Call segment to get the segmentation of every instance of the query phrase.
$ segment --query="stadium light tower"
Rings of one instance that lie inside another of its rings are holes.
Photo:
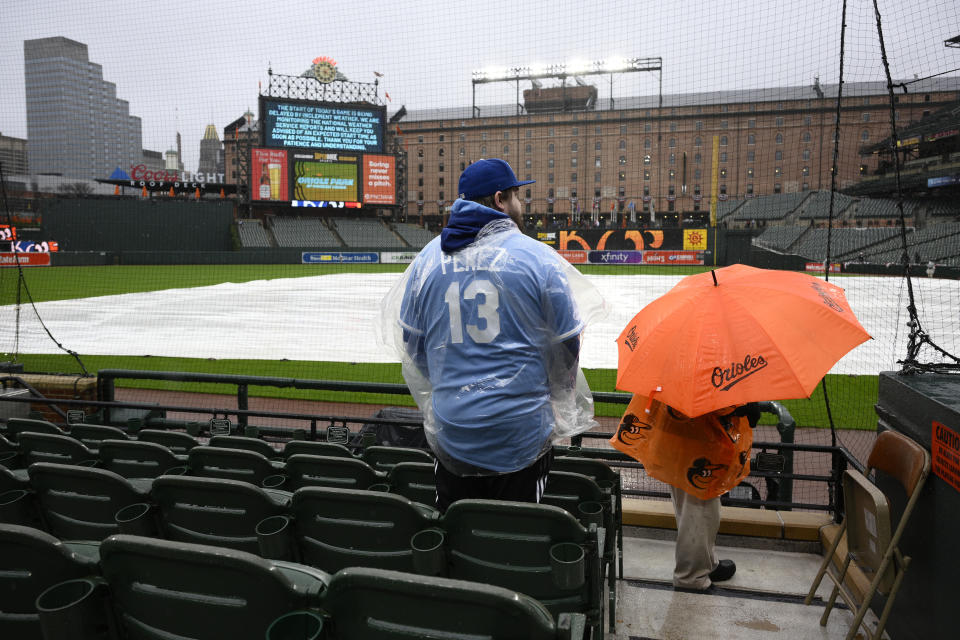
[[[627,59],[618,57],[607,60],[573,60],[569,62],[549,64],[535,64],[507,68],[495,67],[487,67],[472,72],[473,102],[473,118],[479,117],[480,110],[476,105],[476,85],[497,82],[515,82],[517,87],[517,116],[522,108],[519,97],[519,81],[528,80],[537,85],[536,80],[547,78],[557,79],[565,83],[568,77],[579,83],[578,76],[601,75],[610,74],[611,100],[611,110],[613,106],[612,91],[612,76],[616,73],[646,72],[655,71],[660,73],[661,97],[662,103],[662,58],[658,57],[641,58],[637,57]]]

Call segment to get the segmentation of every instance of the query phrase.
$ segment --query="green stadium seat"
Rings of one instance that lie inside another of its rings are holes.
[[[584,621],[581,615],[562,614],[557,623],[540,603],[526,595],[494,586],[393,571],[356,567],[345,569],[334,575],[322,597],[322,605],[332,624],[334,638],[375,638],[379,640],[408,640],[412,638],[480,638],[495,640],[519,639],[530,640],[576,640],[584,637]]]
[[[436,506],[436,491],[434,463],[410,462],[399,462],[388,472],[388,482],[391,492],[406,497],[412,501],[432,507]]]
[[[60,464],[94,466],[99,462],[96,452],[90,450],[80,441],[66,435],[32,432],[21,432],[19,436],[20,454],[23,461],[28,466],[36,462],[48,462]]]
[[[208,446],[246,450],[258,453],[269,459],[280,458],[280,452],[265,441],[257,438],[242,436],[214,435],[209,439]]]
[[[63,581],[91,576],[98,573],[97,563],[71,550],[68,546],[49,534],[33,528],[7,524],[0,524],[0,616],[0,637],[21,640],[41,640],[43,636],[35,603],[38,596],[48,588]]]
[[[437,511],[426,513],[404,497],[383,492],[317,487],[307,487],[294,492],[291,506],[295,539],[304,563],[332,573],[349,566],[362,566],[409,571],[414,569],[410,540],[414,534],[424,529],[437,526]]]
[[[321,486],[348,489],[367,489],[375,485],[387,483],[386,474],[379,473],[362,460],[337,456],[320,456],[304,454],[294,454],[287,459],[285,467],[285,480],[282,488],[293,491],[310,486]]]
[[[26,418],[9,418],[7,421],[6,433],[4,434],[9,441],[15,443],[19,443],[19,434],[26,431],[38,433],[42,433],[58,435],[66,435],[66,433],[56,425],[46,420]]]
[[[271,621],[287,613],[316,607],[330,577],[322,572],[303,567],[297,571],[298,579],[292,581],[283,568],[258,556],[233,549],[117,534],[104,541],[101,547],[101,569],[108,583],[115,615],[122,637],[134,640],[186,638],[197,640],[220,640],[224,638],[264,638]]]
[[[247,450],[206,446],[199,446],[191,449],[187,455],[187,463],[190,475],[205,477],[239,480],[260,486],[265,478],[284,472],[281,464],[274,465],[265,455]]]
[[[114,516],[117,511],[128,505],[147,501],[147,494],[116,473],[103,469],[39,462],[31,465],[28,469],[31,485],[36,495],[42,519],[48,531],[58,538],[68,540],[101,540],[119,531]]]
[[[441,519],[441,527],[446,536],[447,567],[448,577],[493,585],[523,593],[539,601],[556,617],[563,613],[575,612],[584,614],[595,638],[602,638],[604,625],[600,546],[596,526],[586,529],[567,511],[550,505],[504,501],[463,499],[453,503]],[[561,583],[551,557],[555,545],[562,545],[561,549],[576,548],[582,550],[582,583]]]
[[[92,451],[97,451],[101,442],[108,439],[117,440],[126,440],[130,438],[121,428],[110,426],[82,423],[71,424],[69,435],[83,443],[86,447]]]
[[[548,475],[547,484],[540,502],[562,508],[578,518],[583,525],[588,527],[592,522],[603,528],[601,537],[603,542],[602,553],[605,574],[608,582],[608,610],[611,630],[615,628],[617,559],[618,553],[616,533],[621,521],[615,515],[615,502],[612,494],[603,490],[592,477],[579,473],[551,470]],[[571,465],[565,468],[584,468]]]
[[[123,440],[105,440],[100,443],[98,454],[101,467],[114,472],[126,478],[155,478],[168,472],[175,473],[186,471],[186,458],[177,456],[169,449],[159,444],[145,441]]]
[[[388,472],[397,464],[401,462],[411,462],[432,464],[434,460],[432,455],[424,450],[412,448],[377,445],[365,447],[361,458],[377,471]]]
[[[184,476],[162,476],[155,479],[149,496],[157,507],[162,537],[172,540],[225,547],[253,553],[259,553],[256,531],[257,523],[266,518],[286,513],[290,494],[283,498],[276,492],[269,493],[261,488],[242,481]]]
[[[143,429],[138,432],[137,437],[138,441],[142,441],[151,442],[165,446],[177,455],[185,455],[193,448],[200,445],[200,441],[185,432],[156,429]]]
[[[292,440],[287,442],[282,452],[283,458],[288,459],[291,455],[302,454],[353,458],[354,456],[346,446],[332,442],[297,440]]]

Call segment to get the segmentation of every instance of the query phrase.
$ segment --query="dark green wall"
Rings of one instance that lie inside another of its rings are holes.
[[[230,228],[233,217],[233,203],[226,201],[211,202],[182,200],[158,200],[77,198],[46,201],[43,210],[43,236],[45,240],[58,242],[61,251],[81,252],[88,251],[230,251],[232,247]]]

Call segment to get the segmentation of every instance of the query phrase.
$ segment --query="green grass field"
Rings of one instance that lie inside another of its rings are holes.
[[[179,265],[175,266],[122,266],[33,268],[24,270],[26,285],[34,302],[213,285],[226,282],[245,282],[265,279],[302,277],[346,272],[357,273],[397,272],[405,269],[404,265]],[[124,356],[95,356],[78,354],[90,375],[102,369],[124,369],[254,375],[272,377],[388,383],[403,383],[399,365],[281,360],[225,360]],[[877,400],[877,377],[829,375],[827,385],[834,422],[839,428],[874,429],[877,422],[873,407]],[[413,405],[409,396],[306,391],[261,387],[250,389],[251,395],[270,397],[381,404]],[[80,374],[83,369],[68,353],[44,354],[13,354],[0,352],[0,360],[13,360],[23,364],[26,371]],[[783,401],[800,426],[829,426],[822,390],[819,386],[809,400]],[[585,273],[603,275],[644,274],[686,274],[704,271],[704,267],[622,267],[593,265],[578,267]],[[230,385],[171,383],[152,381],[133,381],[120,384],[139,388],[234,394],[236,389]],[[16,269],[0,269],[0,304],[15,304],[18,284]],[[615,391],[616,370],[592,369],[584,372],[593,391]],[[596,410],[599,416],[620,416],[625,408],[621,404],[598,403]],[[21,289],[22,303],[28,299]]]

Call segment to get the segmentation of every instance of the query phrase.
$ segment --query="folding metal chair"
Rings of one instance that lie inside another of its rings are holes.
[[[879,434],[868,458],[866,476],[876,470],[885,473],[900,483],[907,497],[907,502],[899,522],[893,532],[888,498],[864,475],[855,470],[845,470],[843,481],[845,508],[844,522],[823,561],[805,600],[805,604],[810,604],[824,576],[833,580],[834,587],[820,621],[821,626],[825,626],[838,594],[855,614],[845,640],[851,640],[862,625],[868,640],[881,639],[886,622],[911,558],[902,554],[897,546],[930,470],[930,456],[922,447],[907,437],[891,430]],[[844,585],[851,563],[856,564],[872,582],[860,600]],[[877,629],[872,632],[862,622],[877,592],[886,595],[886,602],[880,614]],[[838,573],[833,565],[833,557],[843,540],[847,545],[847,555]]]

